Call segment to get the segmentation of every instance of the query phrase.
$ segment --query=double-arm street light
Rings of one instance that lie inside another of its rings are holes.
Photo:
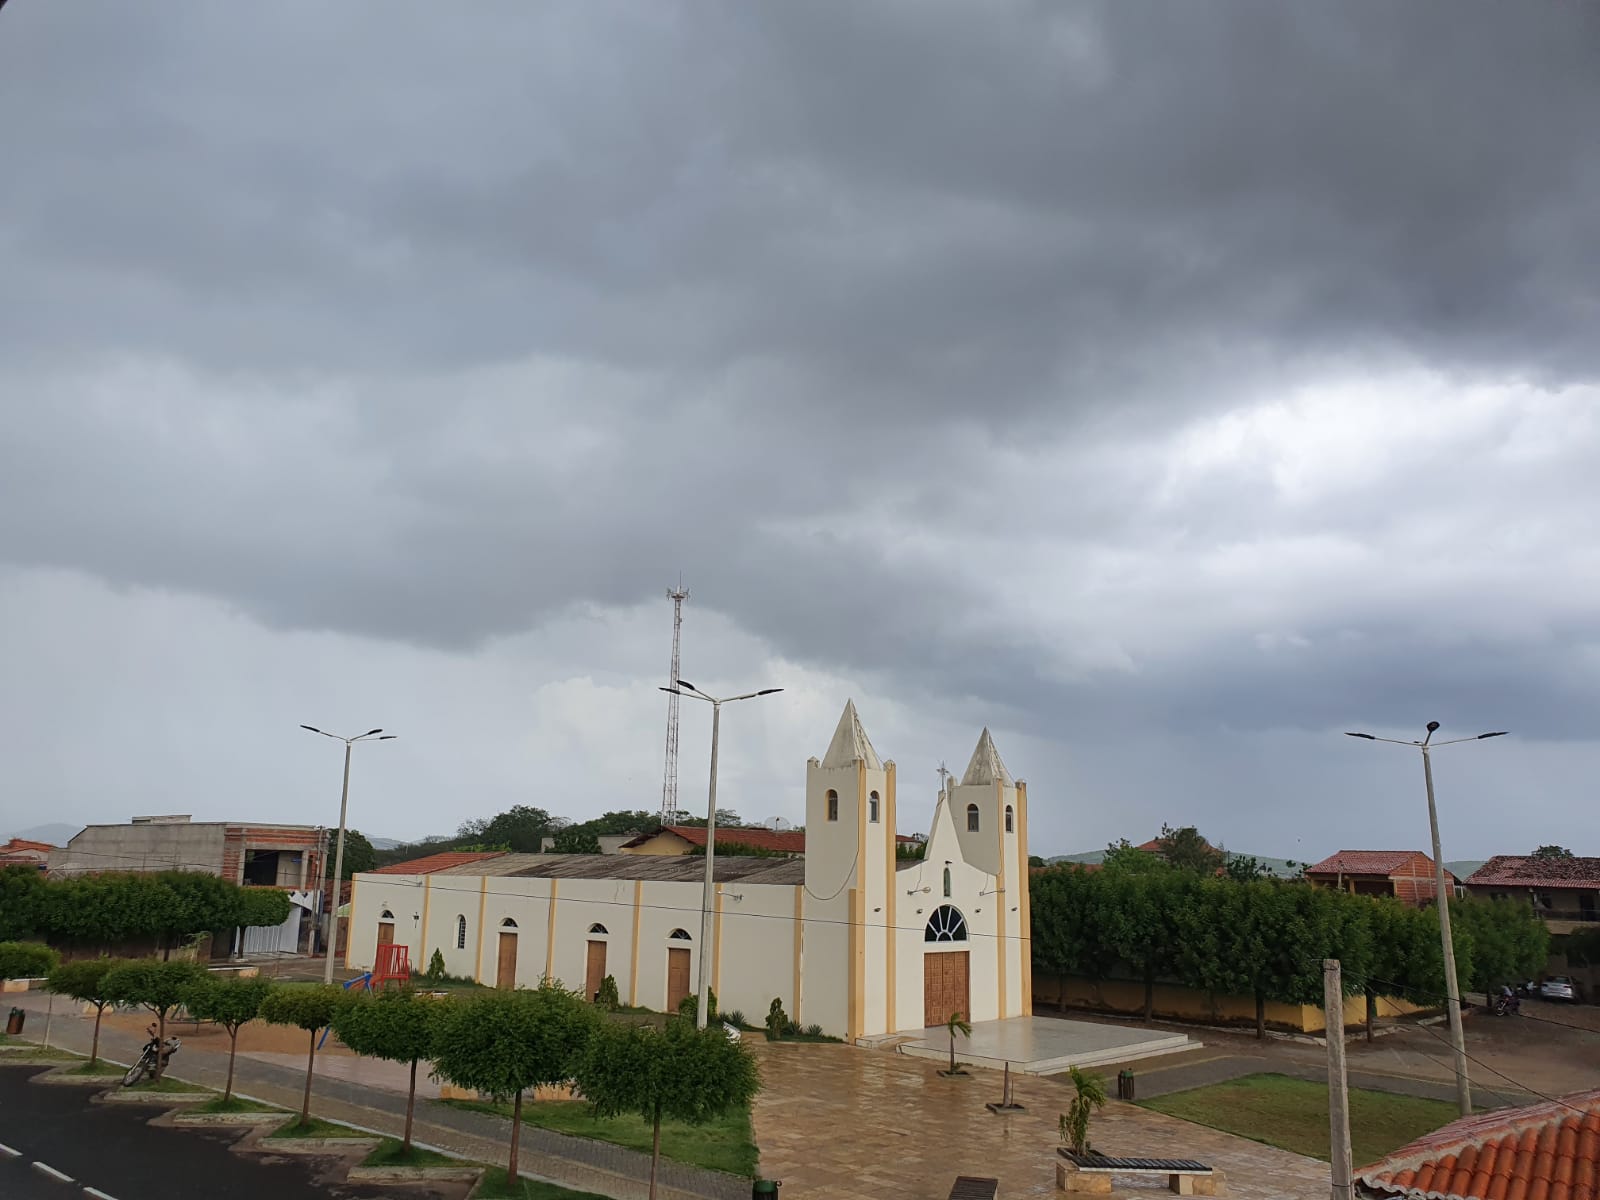
[[[345,849],[348,794],[352,746],[357,743],[372,740],[393,740],[398,735],[384,735],[382,729],[375,729],[353,737],[344,737],[302,724],[302,729],[343,742],[345,747],[340,816],[332,888],[332,908],[328,921],[324,982],[332,984],[333,976],[339,902],[342,885],[342,869]]]
[[[716,698],[702,692],[686,681],[677,678],[672,687],[664,687],[659,690],[704,701],[713,705],[713,712],[705,867],[702,901],[701,939],[699,953],[697,1027],[703,1029],[707,1026],[709,1017],[708,995],[713,932],[714,865],[717,779],[720,709],[723,704],[775,694],[784,689],[771,688],[724,698]]]
[[[1425,738],[1419,741],[1384,738],[1367,733],[1349,732],[1346,736],[1416,748],[1420,751],[1423,764],[1430,826],[1449,1020],[1453,1047],[1458,1105],[1462,1117],[1471,1115],[1472,1109],[1458,985],[1449,911],[1449,902],[1432,777],[1430,751],[1443,746],[1504,736],[1507,731],[1498,731],[1435,743],[1430,740],[1441,725],[1438,721],[1429,721]]]

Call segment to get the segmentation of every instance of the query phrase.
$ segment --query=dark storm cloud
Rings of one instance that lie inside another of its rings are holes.
[[[1526,602],[1543,570],[1571,585],[1585,576],[1556,553],[1597,507],[1582,462],[1524,477],[1486,455],[1476,479],[1430,458],[1324,500],[1290,503],[1269,469],[1227,470],[1157,499],[1183,423],[1315,381],[1421,362],[1434,372],[1578,385],[1595,379],[1600,237],[1595,10],[1467,4],[998,4],[612,5],[481,5],[447,17],[424,5],[16,5],[0,25],[0,331],[11,432],[0,444],[0,554],[13,563],[82,569],[115,582],[214,594],[273,627],[324,629],[458,649],[523,629],[577,604],[636,604],[681,567],[716,606],[793,658],[1012,711],[1028,730],[1227,713],[1248,726],[1399,717],[1431,696],[1532,697],[1549,669],[1548,705],[1575,714],[1590,685],[1558,664],[1596,636],[1587,614],[1551,624],[1549,652],[1525,657],[1502,638],[1464,680],[1458,648],[1412,639],[1421,607],[1448,599],[1446,627],[1491,638],[1493,605]],[[1511,563],[1502,591],[1488,562],[1453,595],[1429,586],[1398,512],[1469,506],[1485,480],[1514,480],[1521,515],[1559,506],[1563,528]],[[1375,557],[1342,573],[1205,582],[1205,550],[1309,535],[1370,542]],[[1401,696],[1385,683],[1405,664],[1428,682]],[[1267,653],[1253,639],[1282,632],[1290,648]]]

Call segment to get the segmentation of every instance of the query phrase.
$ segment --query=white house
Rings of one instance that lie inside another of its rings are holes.
[[[719,1006],[759,1023],[776,997],[792,1020],[850,1039],[941,1024],[956,1010],[976,1022],[1031,1014],[1026,784],[1012,780],[985,729],[963,775],[940,786],[922,861],[896,860],[896,764],[879,759],[852,704],[848,702],[825,756],[807,763],[806,849],[803,859],[717,857],[710,971]],[[697,987],[705,859],[698,856],[505,854],[425,874],[357,874],[346,964],[370,969],[379,942],[404,942],[417,970],[439,949],[449,973],[503,986],[531,986],[547,976],[593,996],[605,976],[613,976],[623,1003],[670,1011]]]

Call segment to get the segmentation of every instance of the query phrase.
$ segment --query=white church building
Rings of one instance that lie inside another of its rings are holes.
[[[696,990],[700,959],[705,953],[721,1011],[738,1010],[758,1025],[776,997],[791,1020],[849,1040],[942,1024],[953,1011],[973,1022],[1032,1015],[1026,784],[1011,778],[985,729],[962,777],[943,782],[934,806],[923,860],[896,858],[897,798],[895,762],[880,759],[849,702],[824,756],[807,762],[805,849],[803,858],[717,857],[711,945],[701,945],[704,858],[693,856],[505,854],[424,874],[357,874],[351,900],[347,966],[370,969],[380,942],[404,942],[418,971],[440,950],[448,973],[506,987],[534,986],[546,976],[593,997],[606,975],[614,978],[622,1003],[668,1011]]]

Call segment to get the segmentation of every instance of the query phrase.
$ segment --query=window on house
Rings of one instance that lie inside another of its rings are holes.
[[[880,805],[880,801],[879,794],[874,791],[869,795],[869,822],[874,823],[879,823]]]
[[[967,832],[978,832],[980,829],[980,823],[979,810],[977,804],[969,804],[967,807]]]
[[[456,945],[457,949],[464,949],[466,944],[467,932],[467,923],[464,915],[458,915],[456,926]]]
[[[829,821],[837,821],[839,818],[839,800],[837,792],[830,789],[827,793],[827,815],[826,819]]]
[[[588,933],[598,935],[608,935],[608,930],[604,925],[596,922],[589,927]]]
[[[1005,807],[1004,820],[1004,824],[1005,832],[1009,833],[1014,832],[1014,811],[1012,806],[1008,805]]]
[[[517,922],[513,919],[509,917],[505,917],[500,923],[501,927],[506,928],[517,928]]]
[[[692,940],[688,932],[680,927],[672,931],[669,935],[669,940]]]
[[[932,914],[925,928],[925,942],[967,942],[967,928],[962,914],[952,905],[941,905]]]
[[[943,871],[943,897],[950,898],[952,894],[952,881],[950,868],[946,867]]]
[[[394,917],[392,911],[383,908],[380,915],[380,920],[385,921],[393,921]]]

